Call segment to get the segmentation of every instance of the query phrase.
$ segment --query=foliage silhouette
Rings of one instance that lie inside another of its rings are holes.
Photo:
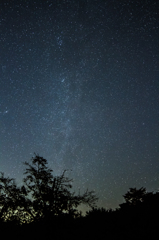
[[[120,208],[120,209],[125,210],[123,209],[127,210],[128,208],[133,210],[139,208],[143,208],[143,207],[147,201],[148,204],[148,201],[151,202],[151,199],[154,198],[154,194],[152,192],[148,192],[147,193],[146,188],[141,187],[143,188],[138,189],[134,188],[129,188],[129,191],[123,196],[125,200],[125,203],[119,204]]]
[[[1,173],[0,182],[0,216],[1,220],[6,221],[11,221],[15,223],[22,222],[20,221],[25,222],[25,218],[26,220],[28,218],[29,206],[31,202],[27,199],[26,198],[26,192],[24,186],[20,187],[17,187],[14,179],[7,177],[9,178],[4,177],[4,173]]]
[[[96,205],[97,198],[93,192],[87,190],[81,195],[80,193],[76,194],[72,189],[72,180],[65,176],[66,170],[59,176],[54,176],[52,170],[47,167],[47,160],[42,157],[35,155],[30,162],[24,162],[26,168],[24,174],[23,185],[20,187],[17,186],[14,179],[5,176],[1,172],[0,179],[0,226],[1,234],[5,235],[9,240],[13,235],[13,231],[16,239],[52,239],[52,237],[60,239],[64,238],[73,239],[104,239],[108,238],[117,239],[145,239],[146,237],[152,239],[158,239],[158,233],[159,197],[159,192],[147,192],[145,188],[136,189],[131,187],[124,196],[125,203],[120,204],[118,209],[113,210],[111,209],[107,210],[103,208],[97,208]],[[87,211],[85,216],[82,216],[78,210],[79,204],[85,204],[91,207],[91,210]]]
[[[126,201],[126,203],[129,203],[131,205],[135,205],[140,202],[143,202],[144,198],[144,197],[146,194],[146,189],[142,187],[143,188],[138,189],[134,188],[130,188],[130,189],[124,196],[124,197]]]
[[[31,163],[25,162],[26,168],[25,173],[24,171],[25,176],[23,180],[24,184],[22,187],[17,187],[14,179],[9,178],[5,178],[3,173],[1,174],[0,183],[0,216],[3,221],[11,221],[15,220],[20,223],[36,221],[53,218],[55,216],[59,216],[63,214],[71,215],[73,217],[80,215],[77,208],[80,204],[84,204],[90,207],[94,207],[96,203],[97,199],[93,191],[86,190],[83,195],[79,194],[75,195],[75,192],[71,191],[72,185],[72,180],[65,176],[65,171],[59,176],[52,176],[52,170],[47,167],[47,160],[40,156],[35,154],[35,156],[31,159]]]

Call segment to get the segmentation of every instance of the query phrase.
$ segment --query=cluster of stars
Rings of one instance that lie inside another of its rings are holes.
[[[96,191],[100,199],[99,204],[105,207],[116,207],[129,187],[146,187],[151,191],[157,188],[159,167],[158,160],[159,155],[158,146],[159,93],[158,88],[158,37],[159,33],[157,21],[158,20],[157,1],[120,1],[112,0],[99,2],[94,0],[80,1],[27,1],[0,2],[1,15],[0,22],[1,29],[0,44],[0,80],[1,84],[0,93],[0,137],[1,141],[0,152],[0,171],[16,177],[20,183],[23,171],[23,162],[29,160],[35,152],[47,159],[55,174],[60,174],[65,168],[74,170],[69,173],[75,181],[75,188],[88,188]]]

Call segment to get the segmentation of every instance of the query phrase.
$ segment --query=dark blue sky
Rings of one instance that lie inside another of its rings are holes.
[[[0,170],[11,177],[16,178],[18,183],[21,183],[24,167],[22,162],[29,161],[35,152],[47,159],[50,167],[54,170],[54,174],[61,174],[64,169],[70,169],[67,174],[74,179],[74,190],[81,188],[81,193],[84,189],[95,190],[99,198],[98,206],[108,208],[115,208],[123,200],[122,195],[126,193],[129,187],[146,187],[148,191],[157,191],[159,187],[159,43],[159,4],[157,0],[137,1],[124,0],[120,1],[116,0],[98,1],[93,0],[69,1],[15,0],[15,1],[0,1]]]

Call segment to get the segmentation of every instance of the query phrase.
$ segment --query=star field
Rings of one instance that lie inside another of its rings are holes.
[[[21,183],[24,167],[22,162],[29,161],[35,152],[47,159],[50,167],[54,170],[54,174],[61,174],[64,169],[68,169],[68,175],[74,179],[74,189],[82,191],[87,188],[96,192],[99,198],[98,205],[108,208],[115,208],[123,200],[122,195],[126,193],[129,187],[144,187],[151,191],[157,191],[159,187],[159,54],[159,40],[158,13],[159,5],[158,0],[148,1],[113,0],[103,1],[88,0],[74,1],[65,0],[59,1],[28,1],[19,0],[14,1],[1,1],[0,6],[0,170],[10,176],[16,178],[18,183]]]

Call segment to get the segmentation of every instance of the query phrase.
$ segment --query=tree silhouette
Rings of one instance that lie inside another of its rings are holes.
[[[143,188],[138,189],[134,188],[130,188],[130,189],[124,196],[126,203],[128,203],[130,205],[136,205],[138,203],[144,202],[143,201],[146,194],[146,189],[142,187]]]
[[[145,188],[141,187],[143,188],[138,189],[134,188],[129,188],[129,191],[123,196],[125,200],[125,203],[120,204],[119,206],[122,208],[127,207],[131,207],[141,205],[141,203],[143,203],[146,199],[152,195],[152,193],[148,193]]]
[[[17,187],[14,179],[9,178],[5,178],[3,173],[1,174],[0,183],[0,217],[5,221],[11,221],[11,219],[15,219],[20,222],[24,223],[25,222],[38,221],[44,219],[49,219],[54,216],[59,216],[65,214],[73,216],[73,217],[79,214],[77,208],[80,204],[84,204],[90,207],[94,207],[98,197],[95,196],[93,191],[86,190],[82,195],[80,193],[76,195],[74,191],[71,191],[72,185],[72,180],[65,176],[65,171],[59,176],[53,176],[52,173],[53,171],[47,167],[47,160],[40,156],[35,154],[35,156],[31,159],[31,163],[25,162],[26,168],[25,173],[24,171],[25,176],[23,180],[24,184],[22,187]]]
[[[1,173],[0,182],[0,216],[1,220],[5,221],[20,222],[25,222],[25,218],[26,220],[28,217],[29,207],[30,203],[29,200],[26,199],[26,193],[25,188],[24,186],[20,187],[17,187],[15,181],[15,179],[11,178],[7,177],[9,178],[4,177],[4,173]]]
[[[143,239],[146,237],[154,235],[158,236],[157,227],[158,222],[155,220],[158,218],[159,210],[158,204],[159,198],[159,193],[148,192],[147,193],[146,188],[141,187],[143,188],[138,189],[134,188],[130,188],[128,192],[124,195],[125,203],[119,204],[120,208],[119,210],[119,214],[120,218],[124,224],[125,230],[126,228],[129,232],[133,231],[135,233],[132,236],[133,240],[137,235],[139,239]]]

